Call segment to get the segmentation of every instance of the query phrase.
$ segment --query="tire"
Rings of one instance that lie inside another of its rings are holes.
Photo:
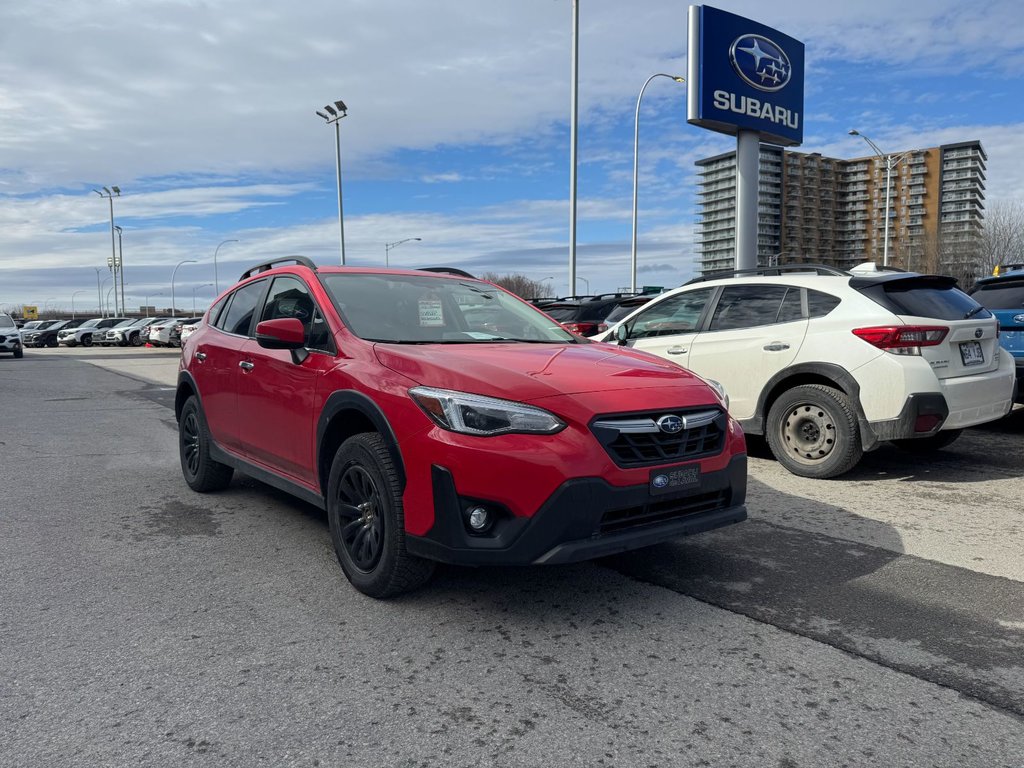
[[[82,337],[81,344],[86,347],[91,347],[93,344],[93,339],[91,334],[87,334]]]
[[[19,348],[14,350],[13,351],[13,355],[15,359],[23,358],[24,352],[23,348]]]
[[[210,450],[212,443],[205,419],[196,397],[192,396],[186,401],[178,421],[179,441],[179,452],[182,472],[186,482],[192,490],[202,493],[221,490],[227,487],[233,475],[233,468],[212,459]]]
[[[914,453],[930,453],[946,447],[953,443],[962,433],[961,428],[941,431],[929,437],[901,439],[890,441],[895,445],[904,450]]]
[[[55,348],[59,346],[59,343],[56,338],[52,338],[46,342],[46,346],[51,348]],[[43,345],[38,345],[41,346]]]
[[[137,333],[131,335],[130,340],[130,345],[134,347],[141,346],[142,342],[141,338],[141,334]]]
[[[783,393],[773,404],[769,412],[765,433],[769,445],[776,459],[790,472],[799,476],[822,479],[835,477],[848,471],[858,463],[863,454],[856,413],[849,397],[841,391],[832,387],[814,384],[797,386]]]
[[[361,433],[347,439],[336,452],[329,475],[327,509],[330,532],[338,560],[348,580],[359,591],[373,598],[384,599],[416,589],[429,581],[436,563],[407,554],[405,546],[404,514],[401,491],[391,457],[382,438],[376,433]]]

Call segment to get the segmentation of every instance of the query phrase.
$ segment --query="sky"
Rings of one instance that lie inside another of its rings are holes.
[[[553,295],[615,291],[630,285],[634,118],[640,88],[653,73],[686,75],[687,4],[662,0],[580,0],[576,290],[569,286],[572,0],[473,3],[463,0],[295,0],[289,3],[254,3],[250,0],[34,0],[0,4],[0,310],[26,305],[87,311],[110,300],[110,207],[93,189],[118,185],[113,217],[120,228],[127,306],[169,306],[172,284],[178,309],[204,308],[251,264],[297,253],[327,265],[340,261],[334,129],[314,113],[337,99],[349,110],[340,124],[345,252],[348,265],[455,266],[473,272],[517,273],[543,283]],[[888,152],[979,139],[988,153],[987,203],[1024,200],[1024,42],[1017,0],[841,3],[812,0],[777,0],[773,3],[720,1],[713,6],[766,24],[806,44],[804,151],[859,158],[871,150],[848,130],[855,127]],[[686,85],[658,77],[645,89],[639,114],[638,285],[677,286],[695,273],[696,160],[735,148],[735,138],[686,124]]]

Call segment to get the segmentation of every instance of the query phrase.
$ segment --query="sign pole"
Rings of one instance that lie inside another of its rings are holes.
[[[736,220],[736,236],[735,269],[753,269],[757,268],[759,157],[760,138],[758,131],[746,130],[739,130],[737,134]]]

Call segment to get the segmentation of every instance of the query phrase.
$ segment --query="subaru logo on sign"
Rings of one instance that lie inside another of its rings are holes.
[[[654,477],[652,483],[654,487],[659,488],[665,488],[669,483],[669,476],[661,474]]]
[[[1018,314],[1013,317],[1013,321],[1017,323],[1024,323],[1024,314]]]
[[[752,34],[746,34],[736,39],[730,47],[729,53],[732,64],[738,75],[747,83],[757,89],[768,92],[778,92],[789,83],[792,72],[792,67],[788,57],[779,46],[764,36]]]
[[[656,423],[661,431],[670,434],[674,434],[680,432],[684,427],[684,423],[683,419],[675,415],[669,414],[658,419]]]
[[[979,328],[977,328],[974,334],[976,338],[981,338],[983,334],[983,329]]]

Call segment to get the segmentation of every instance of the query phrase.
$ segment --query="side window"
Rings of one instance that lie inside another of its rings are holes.
[[[692,332],[696,331],[705,306],[715,289],[709,287],[681,293],[658,302],[653,302],[651,307],[638,315],[631,324],[629,338],[636,339]]]
[[[214,326],[228,333],[246,336],[250,335],[253,316],[255,312],[257,303],[266,285],[265,281],[262,280],[245,285],[230,295],[230,302],[217,319]]]
[[[803,314],[801,304],[801,291],[799,288],[789,287],[780,308],[777,322],[782,323],[798,321],[803,318]]]
[[[810,318],[824,317],[839,305],[840,299],[830,294],[808,288],[807,293],[808,313]]]
[[[282,276],[275,278],[266,299],[260,321],[285,318],[294,318],[300,320],[304,329],[307,348],[332,351],[328,326],[304,282],[297,278],[288,276]]]
[[[232,294],[228,294],[213,306],[209,311],[209,321],[211,325],[220,328],[218,321],[224,309],[228,304]]]
[[[789,291],[786,286],[770,285],[743,285],[741,286],[727,286],[723,291],[717,305],[709,327],[710,331],[732,330],[777,323],[783,301]]]

